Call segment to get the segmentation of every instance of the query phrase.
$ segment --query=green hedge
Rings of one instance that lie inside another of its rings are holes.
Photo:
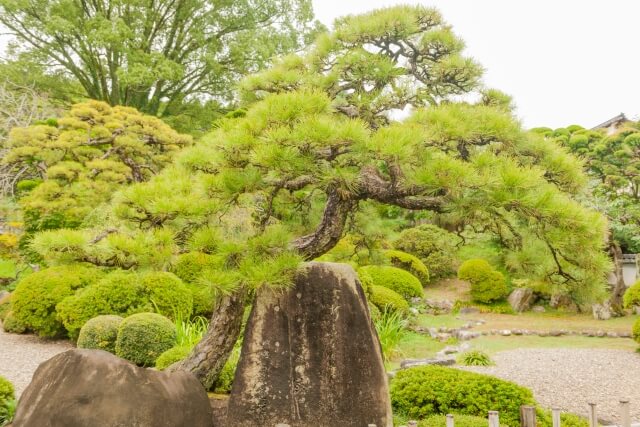
[[[453,234],[434,225],[426,224],[413,228],[407,229],[401,232],[398,239],[393,244],[394,248],[416,256],[420,259],[427,268],[432,279],[446,277],[455,272],[454,267],[456,252],[456,245],[460,238]]]
[[[404,298],[408,300],[413,297],[423,297],[423,288],[420,280],[410,273],[397,267],[387,266],[370,265],[359,268],[358,273],[363,272],[370,277],[373,285],[383,286],[392,290],[399,294]]]
[[[370,288],[370,292],[369,301],[382,312],[388,310],[404,312],[409,309],[409,304],[401,295],[390,289],[382,286],[372,285]]]
[[[77,343],[77,348],[92,349],[98,349],[107,351],[111,353],[115,354],[115,345],[119,326],[124,319],[122,317],[114,315],[101,315],[87,321],[81,329],[79,335]]]
[[[118,334],[116,342],[116,355],[132,362],[140,366],[155,366],[156,361],[161,354],[175,346],[176,342],[176,332],[175,325],[167,318],[156,313],[139,313],[128,317],[121,323],[118,329]]]
[[[632,336],[633,338],[636,342],[640,343],[640,318],[638,318],[633,325],[632,332]]]
[[[457,427],[487,427],[488,423],[487,417],[474,416],[459,414],[454,414],[454,425]],[[432,415],[418,422],[418,427],[444,427],[446,424],[446,415]]]
[[[471,296],[474,301],[485,303],[489,303],[503,299],[507,296],[509,291],[507,285],[506,280],[503,274],[493,268],[486,260],[480,259],[471,259],[463,263],[458,270],[458,278],[471,282]]]
[[[44,337],[59,337],[65,335],[65,329],[56,312],[56,305],[66,298],[73,295],[79,289],[88,286],[100,279],[104,274],[96,268],[82,265],[68,265],[48,268],[27,276],[19,282],[11,298],[12,311],[16,319],[33,331]]]
[[[193,302],[193,310],[192,317],[201,317],[210,318],[213,312],[215,299],[214,295],[210,287],[206,286],[188,284],[186,285],[192,294]]]
[[[13,311],[8,311],[5,315],[3,321],[3,331],[10,333],[21,334],[27,332],[27,326],[15,317]]]
[[[627,289],[624,295],[623,300],[625,308],[631,308],[634,306],[640,306],[640,280],[633,285]]]
[[[159,370],[163,370],[173,364],[177,362],[185,359],[190,353],[192,349],[190,346],[175,346],[162,353],[157,359],[155,363],[155,367]]]
[[[399,413],[415,419],[423,419],[432,415],[454,413],[476,416],[485,416],[491,410],[499,411],[501,420],[505,425],[519,425],[519,409],[521,405],[535,405],[531,391],[516,384],[493,377],[439,366],[423,366],[399,371],[391,383],[391,399],[393,407]]]
[[[414,255],[398,250],[386,250],[384,254],[391,264],[396,267],[408,271],[419,279],[424,286],[429,282],[430,278],[428,269],[422,261]]]
[[[15,399],[15,392],[14,387],[11,382],[4,377],[0,376],[0,405],[9,400]]]
[[[166,272],[149,272],[141,275],[140,283],[152,304],[158,313],[173,319],[178,318],[185,319],[191,316],[193,309],[193,295],[190,289],[174,274]]]

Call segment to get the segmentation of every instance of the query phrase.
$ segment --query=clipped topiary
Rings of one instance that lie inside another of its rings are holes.
[[[631,308],[635,306],[640,306],[640,281],[637,281],[634,285],[630,286],[626,291],[623,298],[624,308]]]
[[[185,319],[191,316],[193,309],[193,295],[189,288],[173,273],[163,272],[147,272],[141,275],[140,283],[144,289],[149,299],[158,313],[173,319],[178,318]]]
[[[66,298],[73,295],[79,289],[90,285],[100,279],[104,275],[98,268],[82,265],[69,265],[48,268],[27,276],[19,282],[11,298],[12,311],[16,319],[33,331],[44,337],[55,337],[64,336],[66,331],[56,312],[56,305]]]
[[[474,301],[484,303],[489,303],[503,299],[507,296],[509,291],[507,285],[504,275],[498,271],[494,270],[488,262],[482,259],[471,259],[463,263],[458,270],[458,278],[471,282],[471,296]]]
[[[176,342],[176,331],[175,326],[168,318],[156,313],[139,313],[127,317],[120,325],[118,329],[118,334],[116,342],[116,355],[132,362],[140,366],[155,366],[155,362],[161,354],[175,346]]]
[[[403,297],[394,291],[383,286],[373,285],[370,288],[370,294],[369,298],[371,303],[381,311],[389,311],[387,310],[404,312],[409,309],[409,304]]]
[[[92,349],[98,349],[107,351],[111,353],[115,354],[115,346],[119,325],[124,320],[122,317],[114,315],[101,315],[89,320],[81,329],[79,335],[77,343],[77,348]]]
[[[9,333],[20,334],[27,332],[27,326],[15,317],[14,313],[12,311],[8,311],[5,315],[2,323],[4,331]]]
[[[358,271],[368,275],[371,279],[373,285],[382,286],[389,288],[399,294],[404,298],[408,300],[413,297],[423,297],[423,288],[420,280],[410,273],[397,267],[370,265],[361,267]]]
[[[420,419],[439,414],[456,413],[475,416],[486,416],[487,412],[491,410],[499,411],[501,423],[508,425],[518,425],[520,420],[520,405],[535,405],[531,391],[524,387],[490,376],[439,366],[422,366],[399,371],[391,383],[390,391],[392,404],[395,411],[408,417]]]
[[[452,233],[434,225],[426,224],[413,228],[407,229],[401,232],[398,239],[393,244],[394,248],[411,254],[419,258],[427,268],[432,279],[446,277],[455,272],[454,268],[456,249],[455,245],[460,239]]]
[[[201,276],[202,272],[208,269],[215,269],[217,265],[216,257],[202,252],[189,252],[179,256],[176,261],[172,269],[173,273],[186,283],[197,283],[199,277]]]
[[[422,261],[415,256],[405,252],[397,250],[386,250],[384,253],[385,256],[393,266],[400,268],[409,272],[420,279],[421,283],[425,285],[429,282],[430,278],[428,269]]]
[[[155,367],[159,370],[163,370],[173,364],[186,358],[190,353],[192,349],[190,346],[175,346],[162,353],[157,359],[155,363]]]
[[[66,298],[57,305],[58,316],[67,330],[70,337],[75,339],[83,325],[91,319],[100,315],[127,315],[142,312],[152,311],[153,308],[145,292],[145,288],[141,285],[138,274],[126,271],[114,271],[95,284],[79,291],[74,295]]]

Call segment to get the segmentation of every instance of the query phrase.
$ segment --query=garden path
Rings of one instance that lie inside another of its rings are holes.
[[[463,369],[491,375],[515,382],[531,389],[537,401],[547,409],[555,407],[584,416],[588,415],[588,402],[597,403],[597,414],[602,423],[619,422],[619,400],[625,398],[630,400],[631,417],[634,422],[640,422],[640,354],[632,351],[596,349],[558,349],[520,349],[500,352],[492,356],[496,366],[478,367],[459,367]]]
[[[6,378],[13,383],[16,389],[16,397],[19,397],[31,380],[32,376],[39,364],[60,353],[73,348],[73,345],[68,341],[64,340],[56,341],[43,339],[33,335],[25,335],[9,334],[3,331],[0,326],[0,375]]]

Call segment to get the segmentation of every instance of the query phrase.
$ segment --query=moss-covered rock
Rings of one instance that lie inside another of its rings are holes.
[[[116,355],[141,366],[155,366],[155,362],[161,354],[175,346],[176,342],[176,329],[174,324],[167,318],[156,313],[139,313],[128,317],[121,323],[118,329],[118,334],[116,342]]]

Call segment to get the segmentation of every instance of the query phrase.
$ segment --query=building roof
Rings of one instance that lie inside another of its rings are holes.
[[[615,125],[628,121],[628,120],[624,114],[625,113],[620,113],[620,114],[592,128],[592,130],[609,128],[611,125]]]

